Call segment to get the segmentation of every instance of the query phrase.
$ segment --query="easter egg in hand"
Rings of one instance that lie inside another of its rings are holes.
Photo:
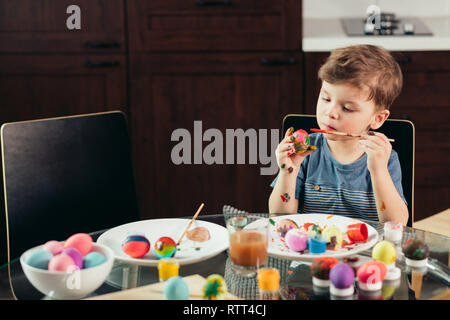
[[[296,131],[290,136],[291,141],[293,142],[296,153],[299,154],[303,153],[308,150],[314,150],[317,148],[315,147],[310,145],[310,138],[308,134],[305,130],[300,129]]]
[[[168,237],[161,237],[156,241],[155,246],[156,253],[158,257],[159,258],[172,257],[175,255],[176,251],[176,243],[172,238]]]

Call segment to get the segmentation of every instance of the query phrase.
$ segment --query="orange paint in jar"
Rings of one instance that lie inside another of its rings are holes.
[[[230,259],[235,265],[249,267],[256,267],[265,263],[267,258],[267,238],[264,234],[253,231],[239,231],[231,235],[230,240]]]

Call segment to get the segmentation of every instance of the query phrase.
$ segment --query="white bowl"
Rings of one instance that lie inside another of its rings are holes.
[[[71,272],[45,270],[33,267],[25,263],[28,256],[32,251],[41,248],[42,245],[30,249],[23,253],[20,258],[20,262],[23,270],[27,278],[34,287],[42,293],[51,298],[58,299],[80,299],[87,296],[101,286],[111,271],[114,261],[114,255],[112,250],[106,246],[95,243],[93,243],[91,251],[95,251],[105,255],[106,261],[102,264],[94,267],[78,270]]]

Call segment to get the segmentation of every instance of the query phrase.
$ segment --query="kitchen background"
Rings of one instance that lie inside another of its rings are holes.
[[[206,204],[203,214],[220,213],[223,205],[228,204],[247,211],[263,212],[268,210],[269,185],[274,177],[260,175],[260,165],[241,164],[227,165],[173,165],[170,155],[175,142],[170,142],[171,133],[179,127],[193,132],[194,120],[201,120],[204,129],[280,129],[283,117],[289,113],[314,113],[318,90],[317,71],[331,49],[351,44],[368,43],[380,45],[392,51],[401,65],[405,78],[403,92],[392,108],[392,118],[410,119],[416,125],[415,220],[419,220],[449,207],[450,189],[449,159],[450,143],[450,0],[385,0],[381,1],[355,0],[203,0],[0,0],[0,123],[121,109],[127,114],[141,219],[192,215],[202,201]],[[417,17],[434,33],[430,36],[407,35],[391,36],[348,36],[342,26],[342,18],[359,18],[364,22],[367,6],[377,4],[383,12],[395,13],[397,17]],[[74,3],[81,8],[81,30],[66,30],[66,8]]]

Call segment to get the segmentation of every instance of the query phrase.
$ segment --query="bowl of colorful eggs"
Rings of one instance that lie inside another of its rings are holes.
[[[111,249],[105,246],[93,242],[91,237],[87,234],[83,233],[76,233],[63,242],[53,240],[49,241],[42,245],[30,249],[23,253],[20,258],[20,262],[23,270],[27,278],[34,287],[49,298],[60,299],[78,299],[86,297],[101,286],[111,271],[114,261],[114,255]]]

